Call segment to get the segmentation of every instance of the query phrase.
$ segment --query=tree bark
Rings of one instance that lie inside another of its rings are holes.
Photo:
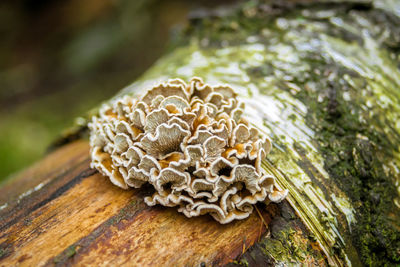
[[[286,264],[333,265],[392,265],[400,262],[400,186],[400,70],[400,16],[389,3],[348,1],[340,4],[302,2],[284,6],[252,2],[233,7],[194,14],[186,31],[176,42],[176,47],[160,60],[137,81],[119,94],[138,94],[156,82],[178,77],[188,81],[193,76],[200,76],[208,83],[227,83],[236,88],[246,105],[246,116],[253,125],[273,139],[274,149],[262,165],[266,171],[275,176],[280,187],[289,189],[288,199],[280,204],[258,205],[250,218],[222,226],[209,217],[187,218],[172,208],[145,206],[143,199],[146,188],[125,191],[114,186],[104,177],[90,168],[85,126],[59,143],[57,148],[34,166],[7,183],[0,190],[0,265],[180,265],[247,265],[252,266]]]

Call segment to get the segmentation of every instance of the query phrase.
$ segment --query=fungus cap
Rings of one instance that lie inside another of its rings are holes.
[[[144,199],[148,205],[178,206],[179,211],[190,217],[208,213],[221,223],[227,223],[233,220],[247,218],[251,213],[256,202],[267,200],[277,203],[286,197],[287,191],[280,191],[276,189],[274,177],[267,175],[260,165],[271,147],[269,139],[263,136],[242,117],[244,105],[238,101],[236,92],[229,86],[211,86],[206,84],[199,78],[192,78],[188,84],[179,79],[173,79],[152,88],[139,98],[125,96],[103,106],[89,124],[91,151],[91,166],[110,178],[111,182],[124,189],[131,187],[139,188],[145,184],[151,184],[156,192]]]

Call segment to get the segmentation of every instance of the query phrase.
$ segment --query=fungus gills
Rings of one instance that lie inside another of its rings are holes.
[[[276,190],[274,177],[265,174],[260,165],[271,147],[269,139],[261,137],[258,131],[247,122],[242,116],[244,105],[238,102],[234,90],[228,86],[212,86],[205,84],[198,78],[192,78],[188,85],[178,78],[158,85],[149,90],[141,97],[124,96],[101,108],[98,116],[94,116],[89,126],[91,133],[90,141],[92,162],[91,166],[110,178],[111,182],[124,189],[131,187],[139,188],[147,182],[155,188],[154,194],[145,198],[147,205],[179,206],[178,210],[189,217],[210,213],[219,223],[228,223],[235,219],[246,219],[253,210],[252,204],[265,200],[279,202],[286,197],[287,191]]]

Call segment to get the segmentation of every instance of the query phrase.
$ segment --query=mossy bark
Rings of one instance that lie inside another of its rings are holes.
[[[400,263],[400,186],[400,55],[400,16],[395,2],[350,1],[333,3],[268,4],[251,1],[240,5],[193,15],[189,25],[177,39],[171,52],[161,59],[136,82],[121,91],[119,95],[139,93],[156,82],[178,77],[188,81],[193,76],[200,76],[208,83],[228,83],[235,88],[246,105],[246,115],[250,122],[272,138],[274,148],[263,165],[264,169],[275,176],[280,187],[289,189],[288,199],[280,204],[258,205],[256,210],[269,228],[254,224],[265,234],[253,245],[245,240],[239,257],[229,264],[250,266],[287,264],[392,266]],[[79,263],[86,253],[108,238],[120,237],[127,233],[134,235],[138,230],[126,230],[143,217],[124,215],[123,219],[111,219],[112,229],[107,231],[109,224],[105,223],[87,236],[66,246],[63,252],[54,257],[59,264]],[[235,252],[218,261],[210,254],[200,256],[193,252],[193,257],[187,259],[193,263],[204,256],[205,262],[217,265],[238,254],[235,246]],[[11,240],[18,234],[11,233],[0,248],[0,259],[12,258]],[[213,224],[203,218],[187,219],[178,221],[169,225],[182,224],[189,228],[197,224],[208,227]],[[140,207],[138,214],[154,213],[160,218],[174,212],[166,209]],[[216,236],[225,245],[224,227],[215,226]],[[250,230],[248,223],[256,222],[253,215],[248,221],[226,227],[238,227],[242,223]],[[111,195],[121,201],[121,207],[127,204],[119,191]],[[80,137],[85,131],[84,127],[68,137]],[[110,249],[111,256],[120,249],[117,244]],[[104,192],[112,193],[103,180]],[[135,191],[133,195],[140,200],[140,194]],[[116,202],[110,206],[118,211]],[[13,208],[4,204],[0,209]],[[87,185],[96,179],[92,175]],[[134,257],[130,252],[123,257]],[[77,186],[71,185],[75,191],[79,191]],[[102,258],[94,252],[94,258]]]
[[[187,80],[193,76],[200,76],[207,82],[228,83],[239,91],[248,108],[247,113],[252,123],[271,136],[274,142],[274,148],[265,165],[266,169],[277,176],[281,186],[290,189],[289,201],[327,255],[329,264],[343,264],[390,265],[400,263],[400,197],[400,150],[400,27],[399,4],[394,2],[355,2],[299,4],[278,6],[252,1],[238,7],[233,7],[229,12],[216,10],[193,17],[185,33],[177,41],[177,48],[157,62],[140,80],[123,90],[121,94],[138,92],[149,84],[169,78],[178,77]],[[285,254],[281,249],[269,250],[268,246],[277,248],[275,241],[265,241],[263,251],[275,259],[281,255],[288,255],[278,260],[285,262],[297,261],[292,253]]]

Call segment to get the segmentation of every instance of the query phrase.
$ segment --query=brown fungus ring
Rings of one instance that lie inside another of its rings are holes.
[[[192,78],[188,84],[179,79],[174,79],[151,88],[141,97],[124,96],[101,108],[98,116],[94,116],[89,126],[91,134],[90,138],[92,162],[91,166],[110,178],[111,182],[124,189],[131,187],[138,188],[147,183],[151,184],[155,190],[154,195],[145,197],[145,202],[149,205],[179,206],[178,211],[182,212],[188,217],[197,216],[208,213],[221,223],[228,223],[235,219],[246,219],[253,210],[252,204],[267,199],[273,202],[279,202],[287,196],[287,190],[281,191],[276,189],[274,177],[267,175],[261,167],[261,162],[272,147],[269,139],[264,137],[242,117],[244,105],[237,100],[237,95],[230,86],[211,86],[206,84],[199,78]]]

